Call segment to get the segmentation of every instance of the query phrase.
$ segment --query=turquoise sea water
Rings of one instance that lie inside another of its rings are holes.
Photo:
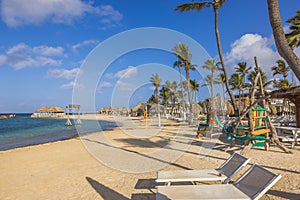
[[[4,150],[38,144],[68,139],[74,137],[79,136],[76,128],[74,125],[69,127],[65,126],[66,119],[37,118],[30,118],[30,114],[17,114],[17,118],[4,119],[0,119],[0,150]],[[93,120],[81,120],[82,124],[76,127],[80,129],[80,134],[89,133],[98,131],[111,129],[117,126],[117,124],[113,122],[106,121],[100,120],[98,122],[100,126],[94,127],[95,121]],[[75,123],[72,121],[73,125]]]

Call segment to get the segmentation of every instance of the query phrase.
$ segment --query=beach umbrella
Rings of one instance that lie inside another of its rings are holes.
[[[35,113],[64,113],[64,111],[61,107],[55,106],[44,106],[35,111]]]

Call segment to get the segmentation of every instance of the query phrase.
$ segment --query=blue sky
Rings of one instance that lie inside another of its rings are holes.
[[[173,10],[179,4],[189,2],[181,0],[129,1],[104,0],[99,1],[61,0],[38,1],[34,0],[1,0],[0,42],[0,80],[1,88],[0,113],[15,112],[33,112],[41,106],[48,105],[55,105],[63,107],[72,102],[73,88],[80,88],[80,85],[76,85],[76,77],[82,73],[81,69],[82,65],[97,45],[122,32],[133,29],[147,27],[158,27],[173,30],[186,35],[199,43],[213,59],[217,56],[217,49],[214,31],[214,17],[212,8],[207,8],[199,12],[178,13]],[[276,50],[268,17],[267,1],[257,0],[248,1],[242,0],[229,0],[220,10],[219,27],[223,49],[227,67],[231,73],[239,61],[246,61],[249,66],[253,65],[253,57],[257,55],[260,66],[271,76],[270,69],[280,57]],[[167,67],[171,68],[176,58],[171,52],[147,49],[121,55],[108,66],[105,66],[105,71],[98,80],[94,96],[94,109],[97,110],[102,107],[117,106],[132,106],[149,98],[153,92],[149,80],[151,75]],[[294,0],[279,0],[281,15],[286,32],[288,30],[286,20],[295,14],[300,5]],[[134,76],[143,77],[144,83],[129,92],[130,86],[121,79],[134,80]],[[120,94],[131,93],[129,99],[124,103]],[[198,101],[205,96],[206,90],[201,88],[198,97]],[[201,82],[201,75],[192,73],[192,77]],[[108,50],[114,52],[120,47],[115,47]],[[300,56],[300,50],[296,48],[296,54]],[[119,97],[112,100],[115,96],[116,90]],[[175,71],[171,79],[177,77]],[[162,75],[164,82],[168,79]],[[194,63],[200,66],[204,63]],[[149,63],[154,63],[149,68]],[[125,42],[119,45],[127,45]],[[193,54],[193,58],[198,56]]]

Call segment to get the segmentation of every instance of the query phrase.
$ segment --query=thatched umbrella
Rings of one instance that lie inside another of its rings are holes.
[[[194,116],[198,116],[199,114],[203,114],[202,107],[197,103],[193,103],[193,112]]]
[[[271,114],[269,115],[276,115],[277,114],[277,110],[275,106],[273,105],[269,105],[269,110],[267,111]]]
[[[146,106],[148,104],[143,103],[139,103],[137,106],[131,109],[131,115],[134,116],[139,116],[143,115],[144,110],[145,112]]]
[[[55,106],[44,106],[35,111],[35,113],[64,113],[64,111],[61,107]]]
[[[122,107],[121,109],[121,113],[122,115],[126,115],[130,112],[129,111],[126,107]]]
[[[226,114],[229,115],[234,115],[234,109],[232,105],[230,100],[226,102],[227,110]]]

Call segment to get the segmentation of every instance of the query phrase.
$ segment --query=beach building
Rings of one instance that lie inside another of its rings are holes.
[[[65,117],[65,113],[63,109],[61,107],[55,106],[43,106],[34,112],[31,116],[33,118],[56,118]]]
[[[1,114],[0,117],[0,119],[15,118],[16,118],[16,114]]]

